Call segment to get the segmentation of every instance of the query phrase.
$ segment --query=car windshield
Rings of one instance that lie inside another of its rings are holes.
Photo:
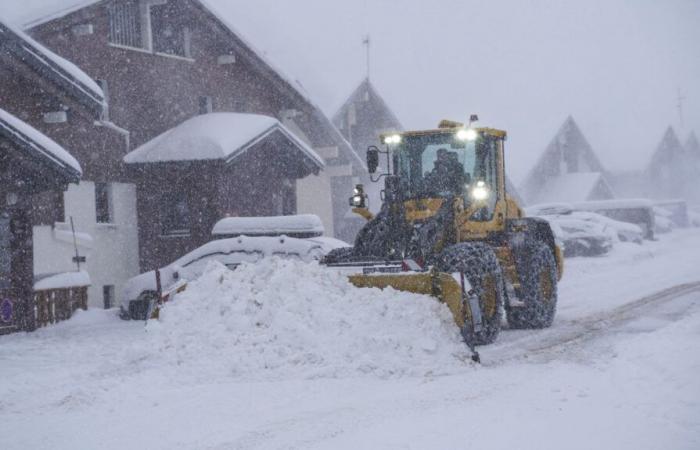
[[[402,190],[408,198],[421,198],[452,195],[459,196],[464,195],[472,185],[482,181],[493,193],[496,189],[496,145],[493,139],[480,137],[474,141],[461,141],[452,133],[438,133],[430,135],[405,136],[396,148],[394,153],[395,169],[401,180]]]

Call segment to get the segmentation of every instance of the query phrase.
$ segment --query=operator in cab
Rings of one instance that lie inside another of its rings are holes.
[[[436,186],[436,191],[441,192],[450,192],[459,195],[463,190],[465,185],[468,181],[464,171],[464,167],[458,160],[458,156],[455,152],[451,152],[444,148],[437,149],[437,156],[432,170],[425,176],[428,186]]]

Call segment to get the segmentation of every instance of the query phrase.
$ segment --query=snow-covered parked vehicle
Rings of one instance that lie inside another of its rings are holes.
[[[540,217],[548,221],[557,237],[563,243],[565,256],[597,256],[608,252],[613,246],[616,241],[642,243],[644,236],[644,231],[640,226],[630,223],[618,221],[602,215],[587,211],[577,211],[570,205],[563,203],[535,205],[526,209],[528,214]]]
[[[307,262],[318,260],[335,248],[348,247],[347,243],[334,238],[322,236],[323,228],[317,215],[295,216],[232,218],[223,219],[216,224],[212,232],[214,239],[160,269],[161,297],[166,297],[182,288],[187,282],[200,276],[211,261],[216,261],[233,270],[242,263],[255,263],[266,257],[276,256],[284,258],[291,258]],[[155,269],[130,279],[125,286],[121,303],[121,317],[127,319],[145,319],[150,304],[157,295],[158,290]]]
[[[570,215],[563,216],[541,216],[548,221],[557,239],[562,243],[564,257],[581,256],[598,256],[609,252],[613,246],[613,240],[602,225],[596,223],[575,218]]]

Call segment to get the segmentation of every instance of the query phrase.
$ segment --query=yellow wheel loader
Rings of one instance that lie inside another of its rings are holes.
[[[451,121],[442,121],[437,129],[381,135],[384,148],[370,147],[367,152],[367,165],[374,182],[384,177],[383,203],[376,217],[369,211],[363,185],[357,185],[350,200],[350,207],[368,221],[358,234],[353,247],[334,250],[324,258],[323,264],[349,269],[350,281],[358,287],[391,287],[398,290],[433,295],[449,307],[464,338],[478,360],[474,346],[492,343],[499,335],[503,309],[510,328],[543,328],[552,325],[556,309],[557,285],[563,270],[563,258],[549,225],[545,220],[524,217],[523,211],[506,191],[504,159],[505,131],[475,127]],[[387,172],[376,175],[381,155],[386,157]]]

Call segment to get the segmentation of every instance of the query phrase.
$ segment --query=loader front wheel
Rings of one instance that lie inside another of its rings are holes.
[[[510,329],[538,329],[550,327],[553,322],[556,310],[557,296],[557,270],[555,258],[550,247],[542,242],[530,242],[516,254],[516,261],[521,287],[520,299],[523,305],[514,305],[507,308],[507,317]]]
[[[461,243],[449,247],[440,254],[436,263],[436,267],[439,271],[452,274],[463,273],[465,277],[471,286],[472,294],[478,298],[482,319],[482,326],[480,330],[475,330],[467,295],[463,298],[464,322],[461,332],[466,343],[470,345],[482,345],[489,344],[495,341],[500,331],[504,287],[502,274],[498,260],[490,246],[482,243]]]

